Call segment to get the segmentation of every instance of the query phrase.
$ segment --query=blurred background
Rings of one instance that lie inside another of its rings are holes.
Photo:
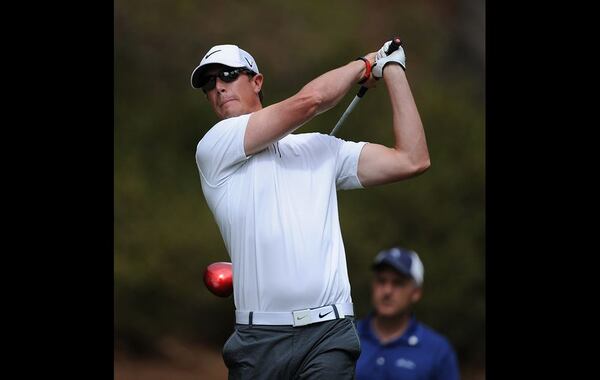
[[[432,165],[426,173],[412,180],[370,189],[339,192],[339,207],[356,315],[362,319],[370,310],[370,262],[379,250],[398,244],[418,251],[425,266],[424,298],[416,307],[416,317],[448,337],[457,351],[464,379],[484,379],[485,364],[485,2],[480,0],[361,1],[347,0],[281,2],[273,0],[235,1],[171,0],[115,0],[114,5],[114,73],[115,144],[114,171],[115,377],[120,380],[141,379],[227,379],[220,349],[233,330],[233,298],[215,298],[202,284],[203,269],[212,261],[230,261],[217,226],[203,196],[194,156],[197,142],[217,120],[201,91],[190,88],[190,75],[208,49],[215,44],[234,43],[253,54],[264,76],[264,106],[286,99],[315,77],[379,48],[396,34],[403,38],[407,59],[407,75],[425,128]],[[392,145],[391,110],[384,83],[369,92],[347,120],[337,137]],[[320,115],[296,132],[329,133],[359,88],[355,88],[332,110]]]

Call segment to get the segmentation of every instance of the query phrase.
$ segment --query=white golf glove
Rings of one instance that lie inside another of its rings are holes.
[[[387,51],[392,41],[392,40],[385,42],[384,45],[379,50],[376,54],[375,60],[377,61],[378,60],[382,58],[384,58],[388,55],[385,52]]]
[[[387,64],[392,63],[396,63],[400,65],[405,71],[406,67],[406,60],[404,51],[401,45],[396,51],[395,51],[388,56],[385,56],[385,51],[391,42],[392,41],[388,41],[378,52],[376,56],[375,64],[372,68],[372,74],[376,79],[380,79],[383,75],[383,70]],[[379,58],[381,52],[384,57]]]

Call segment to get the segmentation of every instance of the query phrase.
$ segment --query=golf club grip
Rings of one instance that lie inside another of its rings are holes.
[[[397,50],[401,45],[401,39],[398,37],[394,37],[396,38],[393,38],[391,43],[388,47],[387,51],[385,52],[387,56],[388,55]]]
[[[364,86],[361,86],[356,96],[360,98],[362,98],[365,93],[367,92],[368,88]]]

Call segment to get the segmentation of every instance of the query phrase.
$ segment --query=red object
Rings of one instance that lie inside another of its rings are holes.
[[[204,282],[209,291],[220,297],[227,297],[231,295],[233,290],[232,273],[232,264],[229,262],[216,262],[207,266],[204,272]]]
[[[358,84],[362,84],[364,83],[370,78],[371,74],[372,68],[371,64],[369,60],[363,57],[358,57],[357,60],[359,59],[364,61],[365,65],[365,72],[362,79],[358,82]]]

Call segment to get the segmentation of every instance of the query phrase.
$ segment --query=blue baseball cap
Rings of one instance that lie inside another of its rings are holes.
[[[422,286],[424,273],[423,265],[417,253],[408,249],[396,246],[389,249],[383,250],[378,253],[373,262],[372,267],[373,270],[377,270],[386,265],[391,267],[400,273],[413,278],[418,286]]]

